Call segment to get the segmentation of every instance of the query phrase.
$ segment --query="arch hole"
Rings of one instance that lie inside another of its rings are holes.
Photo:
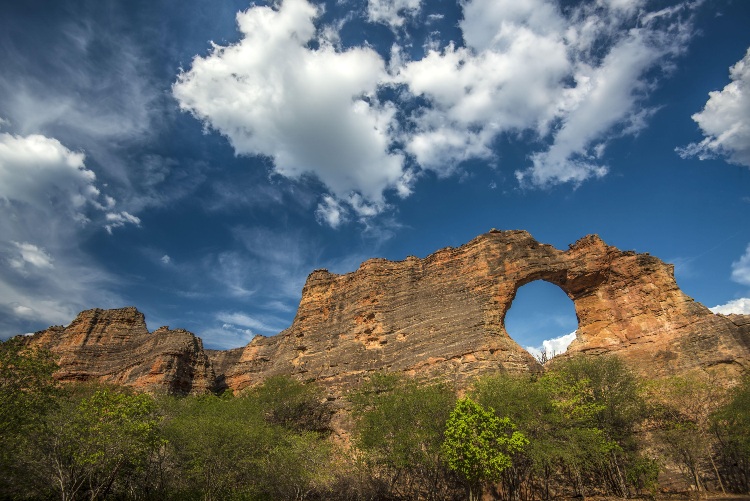
[[[558,286],[542,280],[537,280],[519,288],[509,310],[506,315],[504,325],[511,338],[541,362],[565,352],[568,346],[575,338],[575,332],[578,327],[578,320],[573,302]]]

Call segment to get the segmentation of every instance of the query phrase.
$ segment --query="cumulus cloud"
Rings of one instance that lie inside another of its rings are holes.
[[[583,4],[565,15],[552,1],[473,0],[463,4],[464,18],[460,24],[465,44],[462,48],[450,45],[442,51],[432,50],[423,59],[405,63],[398,74],[413,93],[429,98],[432,107],[416,117],[417,131],[408,141],[407,149],[422,166],[450,174],[459,163],[469,158],[487,158],[491,156],[493,143],[499,135],[530,133],[551,145],[531,156],[532,166],[515,174],[522,183],[540,186],[569,182],[577,184],[587,179],[605,175],[609,169],[597,159],[603,149],[603,144],[617,125],[632,133],[642,128],[648,115],[638,106],[649,88],[646,73],[683,49],[690,36],[689,25],[680,20],[687,6],[638,16],[643,2],[622,0]]]
[[[397,28],[403,25],[407,17],[412,17],[418,13],[421,7],[421,0],[368,0],[367,10],[368,16],[368,20],[371,22],[388,24],[391,28]]]
[[[338,228],[342,223],[346,221],[346,210],[333,196],[326,195],[318,205],[316,212],[316,216],[320,222],[321,221],[333,228]]]
[[[726,315],[733,314],[737,314],[750,315],[750,298],[740,298],[738,299],[732,300],[722,305],[718,305],[709,309],[713,312]]]
[[[456,173],[467,159],[497,160],[494,147],[501,136],[536,143],[537,151],[530,155],[528,168],[517,169],[516,177],[523,186],[548,186],[561,183],[576,184],[608,174],[604,151],[612,137],[642,131],[654,111],[641,106],[658,77],[685,48],[692,34],[691,16],[694,3],[685,2],[657,11],[647,11],[645,0],[598,0],[563,9],[553,0],[470,0],[461,3],[463,17],[459,24],[463,41],[427,40],[424,56],[414,58],[413,48],[394,44],[388,62],[370,46],[342,47],[334,25],[315,27],[321,12],[306,0],[285,0],[276,7],[254,6],[236,15],[242,39],[229,46],[214,45],[207,57],[197,56],[179,76],[172,89],[182,109],[228,138],[237,154],[271,157],[275,172],[293,180],[313,174],[329,191],[315,209],[318,221],[336,228],[348,220],[372,217],[387,209],[386,193],[408,197],[421,170],[430,170],[443,177]],[[419,0],[368,0],[367,20],[396,28],[421,9]]]
[[[701,141],[676,150],[684,158],[696,156],[701,160],[716,157],[725,157],[729,162],[750,167],[750,47],[744,57],[729,69],[732,82],[725,86],[723,90],[710,92],[708,101],[702,111],[691,116],[698,125],[705,136]]]
[[[0,133],[0,201],[4,201],[9,211],[15,213],[17,219],[36,211],[44,213],[49,222],[64,216],[79,223],[88,223],[93,211],[106,212],[107,230],[129,223],[138,224],[140,220],[126,212],[114,213],[108,211],[116,205],[115,199],[102,193],[97,186],[95,172],[85,167],[85,154],[67,149],[58,139],[36,134],[25,136]]]
[[[82,232],[104,227],[109,230],[127,223],[135,223],[137,218],[124,211],[114,212],[116,200],[100,191],[95,173],[85,165],[85,154],[69,150],[57,139],[37,134],[19,135],[0,133],[0,208],[4,214],[0,221],[0,334],[4,336],[18,333],[35,322],[60,323],[69,322],[78,310],[95,305],[107,306],[116,303],[115,296],[109,291],[114,279],[82,254],[78,245]]]
[[[95,185],[96,176],[93,171],[86,169],[84,162],[85,157],[83,153],[70,151],[56,139],[34,134],[27,136],[20,136],[3,133],[0,136],[0,198],[8,202],[16,202],[31,206],[46,205],[54,205],[57,209],[62,208],[79,219],[86,218],[81,211],[86,202],[101,207],[99,190]]]
[[[319,14],[317,8],[304,0],[285,0],[278,9],[256,6],[237,14],[237,22],[243,38],[235,45],[223,46],[215,45],[208,57],[195,57],[189,70],[180,74],[172,90],[181,107],[227,137],[238,154],[263,155],[273,159],[275,172],[294,180],[309,173],[321,180],[338,200],[347,200],[356,192],[368,203],[353,210],[382,204],[384,190],[395,187],[402,175],[403,155],[389,151],[395,110],[393,106],[379,102],[376,97],[377,86],[387,78],[383,59],[369,47],[356,47],[340,52],[324,40],[317,38],[314,21]],[[308,48],[310,42],[320,43],[317,49]]]
[[[731,278],[736,282],[750,286],[750,244],[748,244],[745,254],[737,261],[732,263],[732,271]]]
[[[524,348],[537,359],[541,359],[543,355],[545,355],[550,358],[563,353],[567,351],[568,346],[576,339],[576,332],[572,332],[572,333],[548,340],[544,340],[541,346],[535,347],[528,346]]]
[[[158,147],[157,138],[170,117],[174,102],[164,92],[158,69],[165,57],[171,57],[175,46],[143,33],[155,33],[161,7],[143,4],[136,8],[126,2],[111,2],[106,5],[96,2],[83,2],[72,9],[59,3],[52,7],[39,0],[28,0],[23,5],[37,14],[29,26],[22,18],[14,19],[14,7],[4,10],[0,39],[3,57],[3,70],[0,74],[0,111],[8,127],[2,127],[27,139],[34,136],[53,138],[83,157],[84,150],[88,170],[96,171],[98,187],[117,199],[120,209],[135,215],[147,206],[162,205],[184,196],[204,179],[187,160],[169,172],[152,172],[154,154],[143,154],[145,144],[148,152]],[[157,33],[167,36],[161,27]],[[153,50],[158,45],[159,55]]]

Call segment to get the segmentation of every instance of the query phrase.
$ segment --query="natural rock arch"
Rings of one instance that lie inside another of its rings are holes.
[[[503,319],[503,326],[510,337],[522,347],[528,351],[529,346],[540,347],[543,342],[571,334],[579,329],[579,321],[574,302],[558,285],[543,279],[538,279],[520,285],[511,299],[511,303]],[[549,357],[563,353],[564,349],[544,354]],[[538,359],[537,354],[531,352],[533,356]]]
[[[431,377],[453,378],[459,385],[483,373],[500,370],[522,372],[542,370],[538,363],[508,335],[503,320],[519,287],[539,279],[557,285],[572,299],[579,322],[577,338],[569,348],[569,353],[594,353],[617,352],[648,374],[663,374],[699,366],[746,363],[750,349],[747,337],[717,340],[709,351],[699,349],[700,339],[706,331],[727,334],[738,328],[732,321],[714,314],[681,292],[674,279],[672,266],[651,256],[609,247],[596,235],[584,237],[564,251],[536,241],[525,231],[491,231],[458,248],[445,248],[423,259],[413,257],[397,262],[374,258],[363,263],[357,271],[339,276],[320,269],[309,275],[293,326],[274,338],[257,338],[238,355],[237,362],[223,367],[229,386],[242,387],[267,374],[286,373],[324,381],[331,387],[345,386],[376,370],[390,370]]]
[[[67,327],[54,327],[33,336],[27,342],[52,349],[58,356],[63,379],[102,379],[147,388],[167,388],[171,391],[198,392],[227,387],[239,390],[278,373],[323,383],[333,397],[339,397],[374,371],[397,371],[422,377],[454,380],[460,388],[479,375],[500,371],[519,372],[542,371],[541,366],[509,336],[504,327],[505,316],[519,287],[539,279],[558,285],[572,299],[579,322],[576,338],[567,353],[617,353],[641,373],[652,376],[684,372],[694,369],[709,370],[733,377],[746,370],[750,361],[750,315],[715,315],[680,291],[673,277],[673,267],[654,257],[609,247],[597,236],[585,236],[565,251],[537,242],[526,231],[491,231],[460,247],[442,249],[423,259],[412,257],[397,262],[371,258],[353,272],[339,276],[320,269],[309,274],[293,325],[275,337],[257,337],[245,347],[222,351],[203,350],[200,340],[186,331],[164,328],[148,334],[141,314],[133,308],[85,311]]]

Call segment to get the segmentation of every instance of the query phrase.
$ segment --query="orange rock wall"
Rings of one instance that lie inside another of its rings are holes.
[[[750,367],[750,317],[715,315],[683,293],[674,280],[673,267],[650,255],[619,251],[595,236],[584,237],[565,251],[537,242],[526,231],[491,231],[458,248],[445,248],[423,259],[413,257],[397,262],[380,259],[367,260],[353,273],[338,275],[317,269],[308,278],[295,319],[290,327],[274,337],[257,337],[245,347],[224,351],[203,350],[200,340],[186,331],[161,329],[149,335],[141,314],[133,309],[83,312],[68,328],[53,327],[32,337],[33,343],[50,347],[61,358],[61,379],[97,378],[147,388],[164,388],[174,392],[202,392],[226,387],[239,390],[276,374],[288,374],[303,380],[322,381],[334,396],[339,396],[374,371],[389,370],[423,377],[448,379],[461,387],[476,376],[497,371],[534,372],[543,368],[507,334],[503,321],[519,287],[539,279],[558,285],[573,301],[579,321],[578,337],[569,349],[569,353],[617,353],[644,375],[655,376],[705,369],[733,377]]]

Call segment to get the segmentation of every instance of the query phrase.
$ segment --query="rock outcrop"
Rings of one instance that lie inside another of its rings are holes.
[[[338,396],[375,370],[391,370],[422,377],[448,379],[461,386],[473,377],[494,371],[535,372],[543,368],[507,334],[503,321],[519,287],[539,279],[558,285],[573,301],[580,324],[569,353],[617,353],[643,375],[658,376],[702,369],[734,377],[750,368],[750,316],[717,316],[682,292],[676,284],[671,266],[654,257],[609,247],[597,236],[585,236],[565,251],[537,242],[526,231],[491,231],[460,247],[443,249],[425,258],[409,257],[399,263],[377,258],[366,261],[356,271],[341,276],[319,269],[309,275],[293,325],[275,337],[257,337],[245,347],[224,351],[203,350],[199,339],[188,332],[163,328],[148,334],[141,314],[133,309],[83,312],[68,328],[54,327],[34,335],[30,342],[48,347],[60,357],[62,380],[97,378],[147,388],[164,388],[174,392],[200,392],[225,387],[239,390],[281,373],[324,383],[333,396]]]
[[[216,378],[209,360],[203,348],[201,339],[183,329],[171,330],[165,326],[152,333],[148,332],[143,314],[131,306],[126,308],[109,310],[95,309],[84,311],[67,327],[55,326],[37,333],[28,340],[30,344],[43,347],[51,351],[60,367],[55,377],[62,381],[86,381],[91,380],[126,385],[150,391],[161,391],[174,394],[205,393],[216,390]]]

